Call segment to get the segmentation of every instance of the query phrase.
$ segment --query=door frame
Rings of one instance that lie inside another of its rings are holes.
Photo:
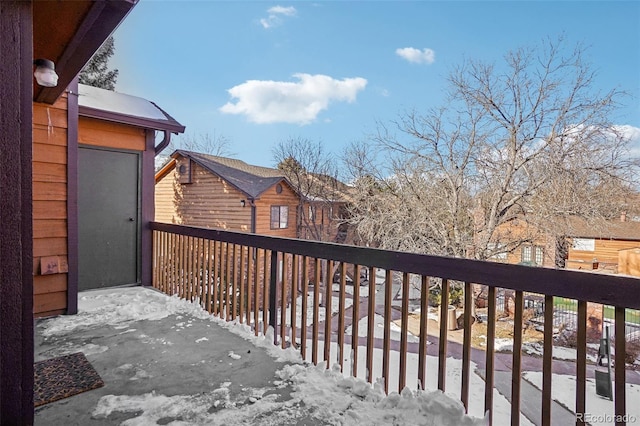
[[[136,282],[115,286],[112,288],[140,285],[142,285],[142,223],[143,197],[142,193],[143,189],[142,185],[143,175],[143,158],[144,152],[137,150],[120,149],[77,143],[77,164],[76,181],[79,185],[80,178],[79,173],[80,149],[88,149],[136,155],[137,159],[136,206]],[[77,238],[76,247],[79,247],[79,240],[80,236],[79,227],[79,190],[77,186],[76,190],[78,194],[76,208],[77,216],[75,225]],[[77,307],[77,296],[79,289],[79,256],[78,261],[76,277],[76,290],[73,296],[75,298]]]

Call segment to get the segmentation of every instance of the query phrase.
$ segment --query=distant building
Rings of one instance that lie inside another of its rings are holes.
[[[171,160],[156,173],[155,207],[156,221],[255,233],[264,235],[332,241],[344,242],[345,237],[341,236],[339,218],[346,202],[343,198],[327,199],[300,195],[296,190],[296,185],[288,180],[281,170],[247,164],[241,160],[182,150],[177,150],[171,156]],[[311,178],[326,181],[328,177],[314,176]]]

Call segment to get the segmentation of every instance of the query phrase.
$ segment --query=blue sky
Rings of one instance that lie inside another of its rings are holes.
[[[614,122],[628,127],[640,141],[640,2],[596,1],[474,1],[333,1],[329,2],[165,1],[141,0],[115,34],[116,52],[109,65],[120,70],[116,91],[151,99],[187,127],[187,134],[220,134],[230,141],[235,157],[256,165],[273,166],[272,146],[293,136],[324,142],[328,150],[339,154],[350,141],[363,140],[376,129],[376,121],[389,122],[408,109],[424,110],[442,104],[447,74],[466,58],[498,63],[507,51],[564,34],[569,47],[579,42],[588,46],[587,57],[597,72],[596,85],[603,90],[618,88],[630,93]]]

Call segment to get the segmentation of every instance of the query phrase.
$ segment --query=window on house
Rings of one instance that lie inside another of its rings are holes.
[[[490,253],[494,253],[490,256],[490,259],[504,261],[508,260],[507,259],[507,252],[504,245],[503,245],[496,243],[488,243],[487,248],[488,249]]]
[[[521,262],[526,263],[533,263],[537,265],[542,265],[544,258],[544,248],[540,246],[534,246],[528,245],[522,247],[522,251]]]
[[[595,251],[595,239],[578,238],[574,238],[572,242],[572,246],[573,250],[584,251]]]
[[[308,208],[308,219],[311,223],[312,222],[315,220],[315,207],[311,205],[309,205]]]
[[[270,225],[270,229],[283,229],[288,227],[288,206],[271,206]]]

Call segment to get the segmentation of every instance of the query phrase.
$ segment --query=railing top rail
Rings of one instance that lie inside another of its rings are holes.
[[[323,242],[267,236],[254,234],[155,222],[151,222],[150,229],[183,235],[214,240],[258,248],[386,269],[422,275],[475,283],[498,287],[583,300],[627,308],[640,309],[640,279],[632,277],[569,270],[506,264],[502,263],[402,252]]]

